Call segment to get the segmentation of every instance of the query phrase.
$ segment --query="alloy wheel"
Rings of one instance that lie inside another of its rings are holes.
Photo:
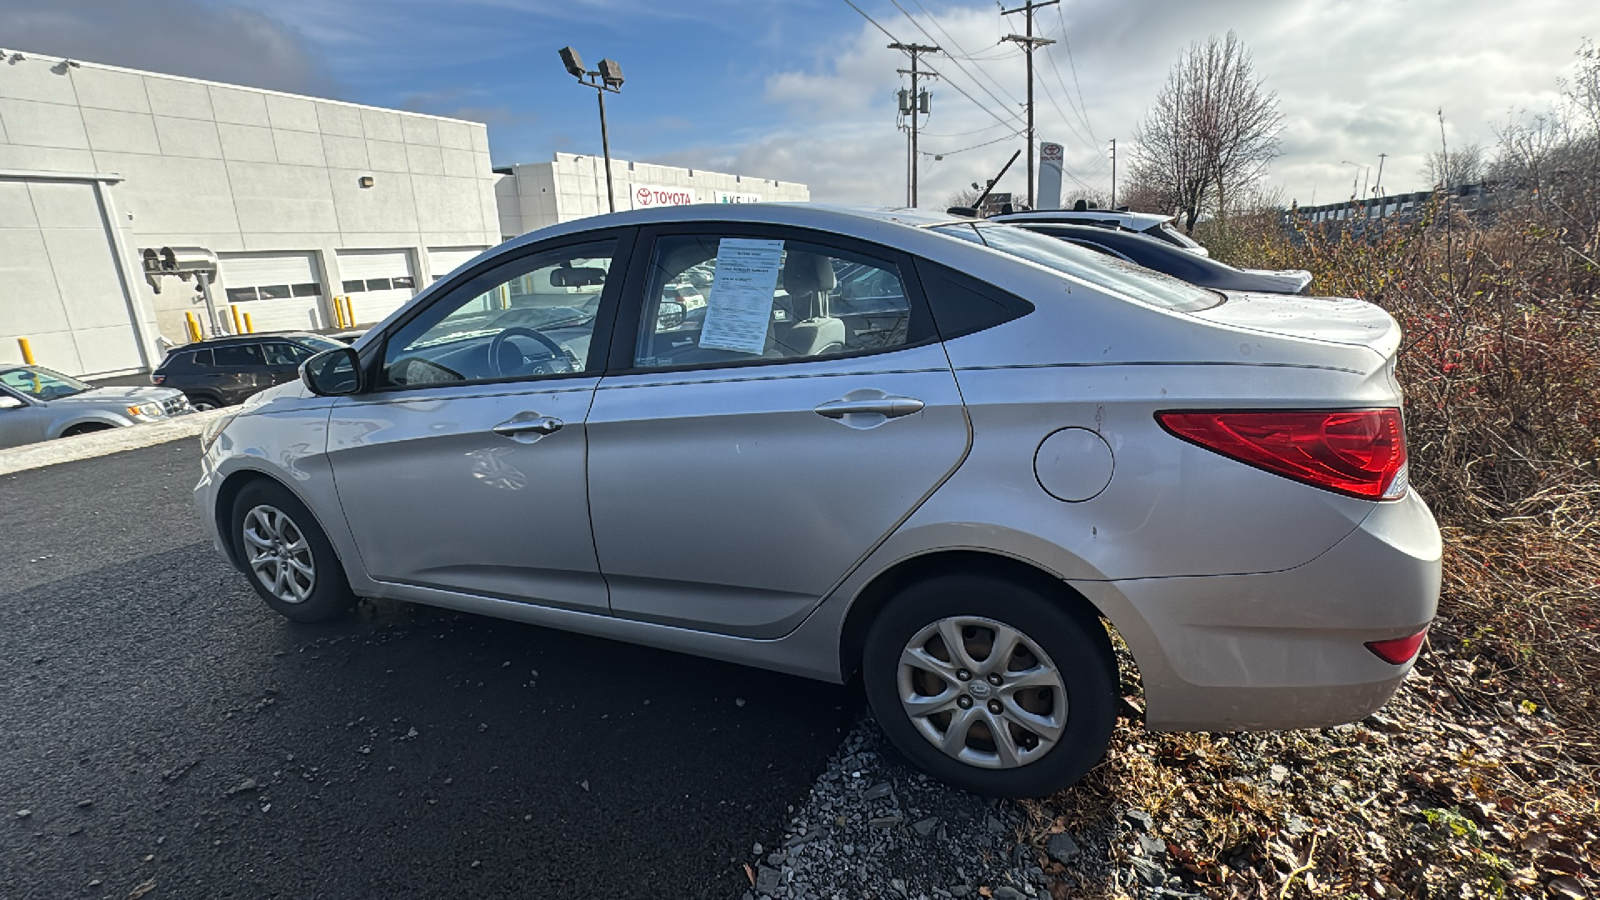
[[[310,596],[316,584],[314,558],[306,536],[287,514],[274,506],[263,504],[253,508],[243,517],[242,534],[247,561],[254,576],[277,599],[290,604],[304,603]]]
[[[1067,698],[1063,678],[1054,663],[1037,643],[1018,630],[993,619],[971,616],[955,616],[937,620],[918,631],[902,650],[897,675],[898,692],[903,709],[918,732],[947,755],[969,765],[991,769],[1014,769],[1042,759],[1061,738],[1067,723]]]

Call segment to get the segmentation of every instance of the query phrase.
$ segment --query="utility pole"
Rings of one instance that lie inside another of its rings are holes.
[[[1374,189],[1374,194],[1381,194],[1382,175],[1384,164],[1387,154],[1385,153],[1379,153],[1380,163],[1376,182]]]
[[[1110,205],[1113,210],[1117,209],[1116,198],[1116,167],[1117,163],[1116,140],[1114,137],[1110,142],[1111,174],[1111,188]]]
[[[1007,35],[1004,40],[1016,43],[1023,47],[1026,55],[1027,79],[1027,149],[1027,188],[1028,208],[1034,208],[1035,192],[1034,144],[1035,140],[1033,82],[1033,53],[1036,48],[1055,43],[1053,40],[1034,37],[1034,10],[1058,4],[1061,0],[1045,0],[1041,2],[1027,0],[1025,7],[1009,10],[1002,9],[1002,15],[1010,15],[1020,12],[1025,14],[1025,35]]]
[[[909,93],[902,91],[900,96],[899,111],[910,116],[910,146],[908,162],[909,176],[909,206],[915,208],[918,203],[918,146],[919,114],[930,113],[931,99],[925,90],[919,91],[919,77],[937,77],[932,73],[922,73],[918,66],[920,54],[942,52],[940,47],[932,45],[910,44],[896,42],[886,45],[891,49],[901,50],[911,57],[911,69],[898,69],[899,74],[910,74],[911,82]]]

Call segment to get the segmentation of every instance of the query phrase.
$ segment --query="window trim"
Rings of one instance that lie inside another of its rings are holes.
[[[640,229],[623,287],[604,372],[608,376],[693,372],[848,360],[908,350],[941,341],[911,255],[894,247],[824,231],[797,226],[752,222],[702,221],[666,224]],[[905,343],[891,347],[874,348],[816,357],[760,358],[646,367],[637,366],[635,356],[652,263],[658,241],[662,238],[710,234],[725,237],[790,240],[890,263],[897,266],[912,318]]]
[[[625,227],[573,233],[530,244],[489,257],[426,288],[413,299],[409,308],[360,351],[363,382],[372,386],[351,398],[381,398],[385,395],[443,388],[477,387],[563,380],[582,377],[596,377],[603,373],[607,348],[611,346],[618,302],[631,268],[632,253],[637,243],[638,227]],[[613,268],[602,291],[591,337],[590,351],[585,368],[577,372],[525,375],[504,378],[430,384],[402,385],[380,384],[380,377],[389,342],[393,335],[437,304],[447,302],[479,277],[521,262],[529,257],[608,240],[615,241]],[[426,298],[425,302],[417,303],[415,298]]]

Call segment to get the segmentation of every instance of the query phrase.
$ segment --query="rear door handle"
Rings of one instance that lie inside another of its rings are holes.
[[[857,391],[843,398],[823,403],[815,407],[815,412],[827,418],[842,419],[850,415],[878,415],[887,418],[896,418],[922,411],[925,407],[924,402],[914,398],[885,395],[877,391]]]
[[[559,431],[565,424],[562,420],[532,412],[525,412],[517,415],[512,418],[493,427],[494,432],[511,438],[530,442]],[[529,439],[530,434],[535,436]]]

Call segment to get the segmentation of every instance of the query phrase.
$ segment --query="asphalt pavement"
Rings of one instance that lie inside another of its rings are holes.
[[[862,707],[856,690],[643,648],[392,601],[366,602],[347,618],[320,626],[295,625],[267,611],[241,575],[212,553],[189,498],[199,468],[196,441],[185,441],[0,477],[0,896],[8,898],[389,897],[737,897],[749,887],[743,865],[754,841],[773,845]]]

